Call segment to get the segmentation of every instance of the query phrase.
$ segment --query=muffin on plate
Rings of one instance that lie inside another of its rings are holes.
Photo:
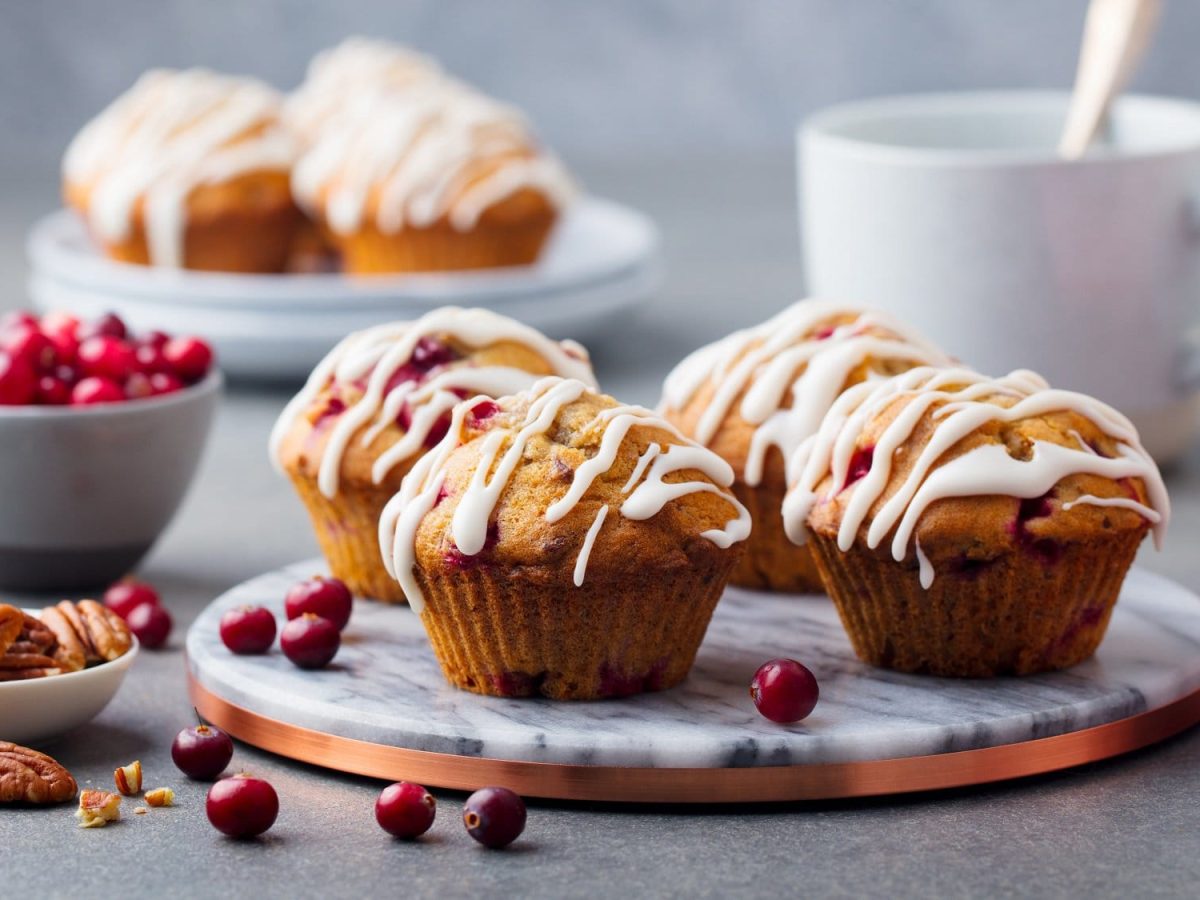
[[[751,512],[755,526],[731,582],[741,586],[787,592],[821,592],[823,588],[810,551],[787,540],[780,512],[787,485],[786,462],[817,429],[826,411],[846,387],[923,365],[949,365],[951,360],[923,337],[881,312],[813,299],[798,302],[758,326],[738,331],[689,355],[667,376],[661,406],[664,416],[686,434],[725,458],[737,474],[732,490]]]
[[[782,511],[789,536],[812,547],[820,572],[859,657],[872,664],[903,671],[962,677],[1027,674],[1070,667],[1090,657],[1102,639],[1128,566],[1149,529],[1161,540],[1169,515],[1169,501],[1160,475],[1129,421],[1112,408],[1083,394],[1051,389],[1039,375],[1021,370],[996,380],[964,369],[917,368],[887,380],[855,385],[834,403],[814,440],[799,448],[793,461],[795,480]]]
[[[257,80],[224,76],[202,69],[160,70],[149,71],[126,93],[85,126],[69,146],[63,162],[64,196],[68,205],[82,214],[94,239],[111,258],[127,262],[177,268],[241,272],[282,272],[302,217],[291,197],[290,176],[297,144],[280,120],[281,96]]]
[[[586,349],[571,341],[557,342],[520,323],[485,310],[447,307],[432,311],[416,321],[382,325],[348,336],[318,365],[299,394],[287,406],[272,431],[270,451],[276,467],[289,477],[310,513],[319,542],[334,575],[344,581],[356,595],[389,602],[404,602],[404,593],[385,568],[379,552],[378,527],[380,513],[416,460],[447,433],[452,408],[462,399],[479,395],[499,396],[523,390],[547,375],[564,375],[595,385]]]
[[[398,48],[355,42],[315,59],[308,80],[289,102],[289,119],[306,144],[291,179],[295,196],[341,256],[344,271],[357,274],[474,269],[530,264],[538,257],[560,213],[575,195],[575,185],[558,159],[539,145],[521,113],[442,73],[434,64]]]
[[[674,427],[645,408],[622,405],[578,380],[546,378],[524,393],[494,401],[477,396],[456,406],[446,438],[415,465],[381,519],[380,538],[385,560],[423,621],[446,679],[461,688],[483,694],[580,700],[622,696],[669,688],[686,677],[750,526],[749,514],[728,490],[734,473],[724,460],[683,437]]]

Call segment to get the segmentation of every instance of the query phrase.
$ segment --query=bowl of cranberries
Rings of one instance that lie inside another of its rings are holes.
[[[0,315],[0,498],[0,588],[37,591],[82,589],[110,583],[134,568],[173,517],[194,476],[212,423],[222,383],[209,345],[199,338],[133,331],[114,314],[89,322],[58,311],[39,316],[26,311]]]

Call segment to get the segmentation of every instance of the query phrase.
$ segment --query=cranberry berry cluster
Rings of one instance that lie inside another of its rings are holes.
[[[89,323],[67,313],[52,312],[40,317],[24,310],[0,317],[0,405],[84,406],[128,401],[169,394],[201,381],[213,367],[214,355],[210,345],[197,337],[172,337],[159,331],[134,336],[119,317],[109,313]]]

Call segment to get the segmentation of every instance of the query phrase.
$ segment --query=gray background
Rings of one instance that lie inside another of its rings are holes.
[[[0,122],[4,153],[53,162],[75,129],[150,66],[202,65],[260,76],[286,88],[298,83],[310,55],[349,34],[366,33],[406,41],[439,57],[449,69],[526,108],[547,138],[569,157],[741,152],[786,146],[799,116],[826,103],[874,94],[973,87],[1068,87],[1071,79],[1087,0],[423,0],[0,0]],[[1190,95],[1200,94],[1200,2],[1167,0],[1164,27],[1136,85],[1143,90]]]

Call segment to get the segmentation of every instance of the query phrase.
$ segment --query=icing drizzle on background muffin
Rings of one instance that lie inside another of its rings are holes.
[[[865,382],[848,389],[833,405],[818,432],[798,449],[790,463],[796,478],[784,500],[783,515],[788,535],[796,544],[805,542],[805,522],[815,507],[852,488],[838,525],[837,546],[845,553],[869,516],[866,545],[875,549],[891,533],[891,557],[901,562],[907,555],[920,518],[931,505],[942,499],[996,495],[1032,500],[1044,497],[1064,478],[1074,475],[1094,475],[1113,480],[1138,477],[1145,484],[1148,504],[1132,497],[1100,497],[1086,493],[1061,504],[1064,511],[1076,505],[1116,506],[1135,511],[1151,524],[1160,546],[1171,510],[1162,477],[1128,419],[1103,402],[1079,393],[1053,389],[1037,374],[1022,369],[996,380],[965,369],[918,368],[881,382]],[[1012,423],[1060,412],[1072,412],[1090,421],[1116,443],[1116,456],[1105,456],[1073,430],[1074,447],[1039,439],[1030,441],[1027,458],[1014,457],[1003,442],[983,443],[944,462],[939,462],[948,451],[989,423]],[[890,487],[894,453],[911,439],[919,424],[930,421],[934,429],[905,478],[872,515]],[[867,439],[867,429],[896,402],[904,404],[879,433]],[[922,587],[930,587],[935,572],[917,544]]]
[[[318,487],[326,497],[336,496],[344,453],[357,434],[365,447],[393,423],[403,419],[405,435],[374,461],[372,477],[379,484],[394,467],[420,453],[453,407],[465,398],[479,394],[502,396],[528,388],[541,376],[513,367],[476,365],[448,353],[446,338],[464,347],[477,349],[508,341],[524,345],[542,357],[556,373],[595,386],[586,350],[574,341],[557,342],[520,323],[485,310],[447,307],[432,311],[414,322],[387,323],[345,337],[315,368],[302,390],[285,407],[270,436],[270,455],[276,466],[281,467],[281,449],[285,438],[298,419],[310,411],[320,394],[332,385],[357,385],[363,393],[352,405],[336,410],[330,437],[319,462]]]
[[[741,477],[751,487],[762,481],[767,454],[771,447],[779,448],[786,463],[804,440],[817,431],[825,414],[859,366],[899,363],[909,366],[949,366],[953,361],[920,335],[882,312],[861,310],[828,301],[805,300],[792,305],[760,325],[735,332],[692,353],[676,366],[664,383],[663,408],[674,413],[689,405],[707,383],[713,386],[712,396],[697,420],[692,435],[700,444],[709,445],[737,403],[738,414],[755,428]]]
[[[546,522],[556,523],[573,510],[595,482],[612,468],[631,429],[642,427],[663,430],[679,441],[665,446],[655,441],[642,453],[621,492],[623,499],[618,507],[602,506],[588,531],[574,569],[574,584],[581,585],[585,577],[588,557],[606,517],[614,513],[634,521],[650,519],[672,501],[693,493],[713,493],[728,502],[734,514],[723,527],[704,530],[698,536],[723,549],[745,539],[751,531],[749,513],[727,490],[735,475],[724,459],[689,440],[652,411],[638,406],[617,405],[602,409],[583,430],[598,429],[602,435],[597,452],[576,468],[566,491],[542,512]],[[491,520],[500,499],[532,438],[552,431],[563,409],[589,392],[589,385],[577,380],[551,377],[539,380],[524,397],[530,404],[522,420],[510,427],[493,427],[480,436],[479,458],[466,489],[459,496],[449,529],[456,549],[467,558],[483,551],[487,544]],[[382,515],[379,531],[381,549],[389,572],[399,581],[413,609],[420,613],[425,598],[414,576],[417,531],[425,515],[439,502],[447,476],[446,464],[457,448],[464,446],[462,433],[465,419],[488,399],[477,397],[456,405],[448,434],[436,448],[419,459]],[[706,480],[666,481],[667,477],[686,470],[700,473]]]
[[[147,71],[132,88],[85,126],[71,143],[63,160],[63,172],[69,191],[86,190],[89,226],[106,241],[120,242],[130,235],[137,210],[141,208],[151,262],[161,266],[182,267],[187,198],[199,185],[223,183],[253,171],[289,169],[296,155],[295,141],[279,120],[281,97],[275,90],[257,80],[225,76],[200,68],[180,71],[163,69]]]

